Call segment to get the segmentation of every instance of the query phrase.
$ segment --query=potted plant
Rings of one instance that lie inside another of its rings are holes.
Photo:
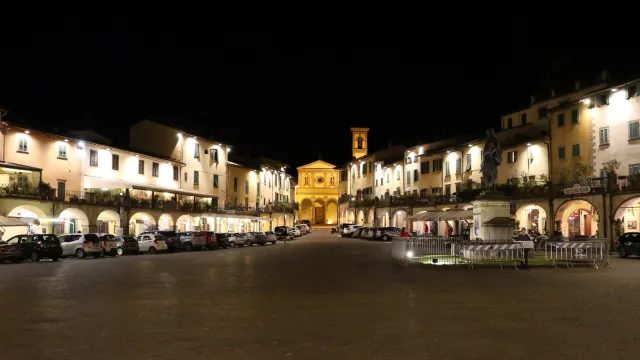
[[[613,191],[618,190],[618,181],[617,170],[620,168],[621,164],[618,160],[614,159],[609,161],[602,163],[602,167],[606,177],[606,182],[608,190]]]

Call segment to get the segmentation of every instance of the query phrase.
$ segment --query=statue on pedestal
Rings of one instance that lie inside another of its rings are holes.
[[[482,175],[482,185],[490,192],[495,192],[497,183],[498,167],[502,160],[502,149],[493,129],[491,128],[486,130],[487,138],[482,153],[481,169]]]

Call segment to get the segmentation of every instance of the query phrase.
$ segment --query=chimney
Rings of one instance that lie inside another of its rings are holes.
[[[536,99],[534,95],[531,95],[530,98],[530,103],[531,105],[535,104],[536,100]]]
[[[580,90],[580,81],[575,81],[575,87],[574,85],[575,90]]]
[[[609,80],[609,75],[607,70],[602,70],[601,73],[601,79],[599,79],[603,82],[605,82]]]
[[[555,97],[556,96],[555,91],[552,87],[551,92],[551,98]]]

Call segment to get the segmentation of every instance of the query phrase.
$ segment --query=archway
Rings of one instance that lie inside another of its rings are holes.
[[[301,201],[300,212],[300,216],[301,220],[307,220],[311,221],[312,219],[312,214],[313,208],[312,203],[310,199],[305,199]]]
[[[355,224],[356,222],[356,214],[355,210],[351,209],[350,209],[348,210],[347,211],[347,223],[351,224]]]
[[[616,210],[614,214],[613,233],[614,241],[626,232],[636,232],[640,231],[638,226],[640,219],[640,197],[633,197],[623,202]]]
[[[393,214],[391,221],[391,226],[394,227],[400,228],[407,227],[406,221],[407,217],[407,212],[404,210],[396,210]]]
[[[313,217],[312,223],[317,224],[325,224],[326,222],[326,208],[325,203],[323,199],[318,198],[314,200],[313,204],[312,219]]]
[[[332,199],[328,201],[327,206],[327,219],[326,223],[329,224],[336,224],[337,222],[338,210],[338,205],[336,201]]]
[[[17,218],[29,225],[26,227],[10,227],[4,228],[4,234],[2,238],[6,240],[13,236],[26,233],[31,234],[47,232],[52,232],[52,227],[54,219],[47,219],[47,217],[43,210],[35,206],[29,205],[21,205],[11,210],[7,215],[8,217]]]
[[[568,200],[559,207],[554,218],[556,230],[560,230],[565,237],[587,236],[591,237],[599,235],[598,223],[599,215],[595,208],[591,203],[584,200]]]
[[[55,226],[55,232],[66,233],[87,233],[92,231],[89,227],[89,221],[87,215],[81,210],[77,208],[68,208],[61,212],[59,216],[63,221]]]
[[[129,234],[136,236],[145,231],[153,230],[157,227],[155,218],[149,214],[144,212],[139,212],[132,215],[129,221]]]
[[[364,225],[365,218],[364,217],[364,212],[361,208],[357,213],[356,223],[359,225]]]
[[[168,231],[173,231],[174,229],[174,223],[173,219],[171,215],[165,213],[161,215],[158,221],[158,228],[159,230]]]
[[[182,232],[195,230],[195,226],[197,225],[196,220],[191,216],[186,214],[181,216],[176,220],[176,231]]]
[[[547,233],[547,213],[541,206],[534,204],[528,204],[521,206],[517,209],[515,214],[516,220],[516,229],[520,230],[524,228],[526,231],[537,232],[543,234]]]
[[[278,215],[275,217],[276,225],[277,226],[284,226],[286,225],[284,220],[284,216],[282,215]]]
[[[374,214],[374,210],[372,209],[371,208],[368,212],[367,223],[368,224],[371,226],[374,226],[375,224]]]
[[[105,210],[98,215],[96,223],[97,227],[97,232],[110,234],[117,235],[121,235],[122,231],[120,225],[120,217],[118,213],[112,210]],[[120,230],[120,234],[118,234],[118,230]]]

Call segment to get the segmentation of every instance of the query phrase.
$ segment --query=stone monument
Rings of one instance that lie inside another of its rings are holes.
[[[483,187],[488,190],[480,194],[477,200],[472,202],[473,208],[473,230],[471,234],[471,239],[494,240],[501,240],[510,239],[513,235],[513,223],[510,212],[510,203],[507,197],[496,189],[498,174],[498,168],[502,160],[502,149],[493,129],[486,130],[487,136],[484,147],[482,151],[482,160],[481,167]]]

